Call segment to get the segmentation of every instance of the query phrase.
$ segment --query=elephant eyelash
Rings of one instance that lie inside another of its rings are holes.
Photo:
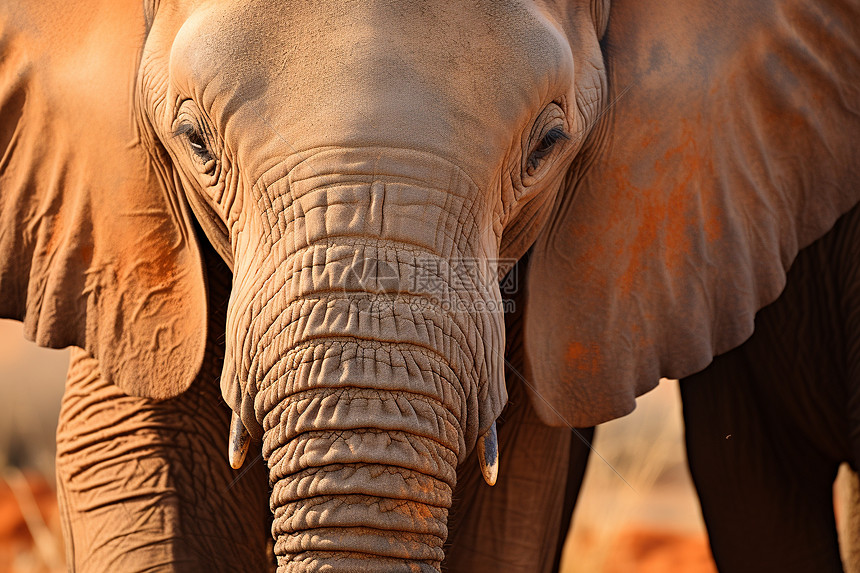
[[[174,131],[173,135],[177,137],[184,137],[188,142],[192,151],[199,159],[205,163],[214,159],[213,155],[209,149],[204,137],[196,127],[188,123],[184,123]]]
[[[556,144],[561,141],[567,141],[572,138],[562,127],[556,126],[547,131],[536,147],[529,156],[528,161],[528,167],[536,170],[540,163],[553,149]]]

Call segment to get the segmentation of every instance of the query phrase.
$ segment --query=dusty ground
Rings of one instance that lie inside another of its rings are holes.
[[[668,382],[640,400],[639,408],[630,416],[601,427],[594,448],[605,460],[592,456],[565,555],[562,573],[702,573],[715,571],[694,494],[685,466],[676,383]],[[7,467],[0,475],[0,573],[37,573],[63,571],[63,549],[53,488],[53,438],[67,359],[67,353],[41,350],[23,342],[20,325],[0,320],[0,467],[8,466],[8,462],[38,469],[23,474]]]

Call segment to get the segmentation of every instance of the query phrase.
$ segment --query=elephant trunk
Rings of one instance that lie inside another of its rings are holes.
[[[454,326],[440,311],[411,302],[381,295],[380,308],[371,311],[366,293],[354,293],[341,296],[326,295],[307,304],[321,308],[343,328],[295,345],[273,365],[260,388],[258,403],[265,412],[263,453],[269,463],[276,548],[280,571],[318,571],[324,563],[333,571],[436,571],[440,568],[447,531],[447,514],[456,480],[456,467],[465,448],[466,396],[460,381],[469,374],[451,364],[464,364],[456,339],[443,333]],[[354,313],[349,319],[340,315]]]
[[[451,164],[426,154],[396,150],[380,152],[333,150],[318,153],[267,187],[273,203],[286,205],[263,235],[272,239],[271,246],[241,249],[229,315],[235,337],[224,366],[236,369],[222,378],[224,396],[245,421],[259,421],[270,472],[276,551],[280,571],[434,571],[440,569],[456,470],[481,433],[491,426],[506,400],[503,387],[503,316],[492,254],[496,240],[480,234],[474,202],[482,196],[468,177]],[[333,176],[325,167],[339,165],[344,171]]]
[[[424,418],[428,427],[434,418],[445,420],[444,407],[434,400],[398,393],[369,391],[365,389],[341,388],[312,397],[292,397],[271,411],[272,420],[293,419],[267,430],[263,448],[269,457],[270,478],[274,485],[271,502],[274,513],[273,533],[276,539],[275,551],[280,571],[319,571],[324,564],[332,571],[438,571],[443,555],[442,546],[447,538],[447,515],[455,482],[456,440],[451,444],[453,429],[444,427],[428,434],[401,429],[407,426],[421,426],[415,418]],[[325,427],[301,422],[301,418],[326,418],[330,416],[346,423],[329,424]],[[360,428],[373,423],[374,428]]]

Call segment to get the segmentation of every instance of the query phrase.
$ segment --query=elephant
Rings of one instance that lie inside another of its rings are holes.
[[[589,452],[590,427],[627,414],[661,377],[690,378],[683,383],[691,463],[721,568],[736,570],[789,557],[788,569],[819,557],[836,569],[822,490],[836,458],[857,461],[853,418],[844,407],[854,396],[814,385],[813,368],[796,368],[803,354],[843,352],[831,365],[848,387],[859,348],[849,326],[857,321],[855,261],[860,200],[860,5],[855,1],[698,0],[679,5],[638,0],[4,0],[0,14],[0,316],[23,321],[26,336],[44,347],[74,347],[58,428],[57,483],[70,569],[94,570],[350,571],[548,571],[556,568]],[[796,522],[750,536],[775,514],[731,532],[736,493],[766,486],[810,460],[791,487],[767,489],[774,497],[747,509],[773,513]],[[762,472],[749,470],[748,459],[799,446]],[[808,493],[816,501],[791,514],[794,500]],[[794,534],[826,524],[807,544]],[[726,467],[738,472],[737,492],[727,486]],[[771,392],[790,399],[750,406]],[[814,331],[806,314],[826,307]],[[750,369],[751,355],[766,353],[760,369]],[[810,429],[793,423],[813,409]],[[750,542],[766,537],[760,556]]]

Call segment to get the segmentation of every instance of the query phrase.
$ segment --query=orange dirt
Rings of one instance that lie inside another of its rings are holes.
[[[630,528],[619,533],[617,541],[616,549],[607,561],[604,573],[660,573],[673,572],[696,573],[716,573],[716,568],[711,555],[707,539],[701,535],[690,535],[667,531],[651,531]]]

